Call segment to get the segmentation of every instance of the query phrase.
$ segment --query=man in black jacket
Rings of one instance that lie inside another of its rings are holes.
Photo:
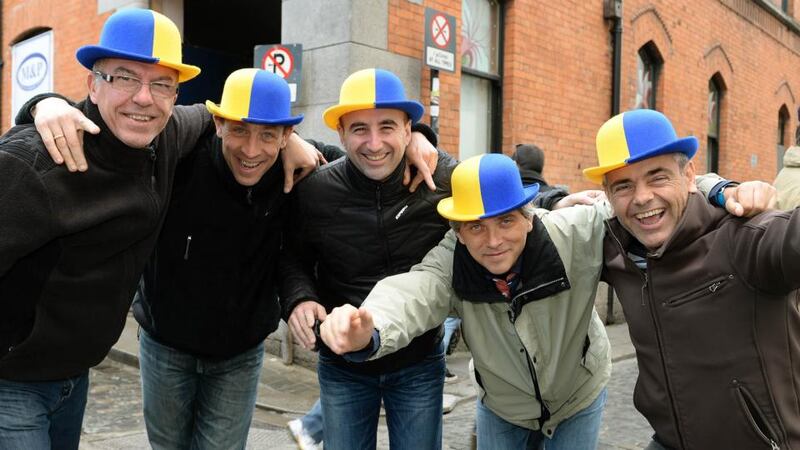
[[[90,71],[87,77],[89,98],[77,106],[99,126],[99,134],[85,138],[86,156],[94,168],[79,178],[52,162],[33,126],[17,126],[0,139],[0,354],[0,448],[36,448],[77,449],[87,396],[89,368],[100,361],[120,335],[137,280],[154,245],[170,190],[179,149],[191,149],[210,123],[196,107],[172,114],[178,83],[198,75],[199,68],[181,62],[181,40],[177,27],[165,17],[150,10],[126,9],[112,15],[104,26],[99,45],[81,47],[76,58]],[[62,140],[62,134],[47,139]]]
[[[437,191],[418,190],[412,194],[402,187],[403,157],[408,142],[412,123],[417,122],[424,112],[421,103],[407,100],[400,80],[393,73],[380,69],[366,69],[350,75],[342,86],[339,104],[326,110],[323,118],[329,127],[337,130],[348,156],[318,170],[297,188],[297,200],[293,205],[293,227],[287,241],[284,284],[282,290],[285,316],[296,339],[309,348],[317,341],[312,328],[316,320],[323,320],[327,311],[346,302],[358,307],[377,281],[387,276],[406,271],[421,259],[443,236],[449,227],[435,210],[436,201],[450,195],[449,178],[456,161],[442,152],[435,172]],[[320,351],[318,371],[320,383],[326,449],[375,448],[377,423],[382,399],[386,410],[392,448],[441,448],[442,394],[445,368],[440,329],[436,328],[414,340],[403,350],[374,362],[352,363],[334,354],[323,345]]]
[[[217,135],[208,137],[178,166],[170,206],[152,260],[147,264],[134,304],[134,315],[141,326],[140,351],[144,417],[150,443],[155,448],[245,448],[264,354],[263,339],[276,328],[280,317],[276,289],[276,270],[288,196],[282,190],[284,175],[279,153],[292,135],[293,126],[302,120],[302,116],[291,116],[289,85],[280,77],[264,70],[243,69],[233,72],[226,81],[220,104],[205,103],[215,122]],[[331,152],[326,157],[335,159],[341,155]]]

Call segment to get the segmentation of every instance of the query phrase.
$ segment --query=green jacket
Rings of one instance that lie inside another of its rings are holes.
[[[559,423],[590,405],[597,397],[610,378],[611,364],[608,339],[603,325],[594,308],[594,299],[601,270],[604,221],[611,213],[607,202],[590,207],[580,206],[554,212],[539,210],[522,255],[521,284],[511,302],[506,301],[496,290],[483,292],[470,283],[469,265],[465,270],[458,259],[467,258],[476,264],[451,231],[411,272],[390,277],[378,283],[363,305],[372,312],[376,328],[380,333],[380,347],[374,358],[404,347],[412,338],[441,323],[451,312],[462,318],[463,336],[474,358],[475,375],[483,404],[506,421],[530,429],[540,429],[550,437]],[[548,417],[540,426],[540,417]]]
[[[459,255],[468,254],[452,231],[408,273],[388,277],[378,283],[363,304],[373,315],[375,327],[380,332],[380,346],[373,359],[405,347],[410,340],[443,322],[448,315],[455,314],[462,318],[463,336],[473,356],[476,379],[484,405],[506,421],[530,429],[541,429],[545,435],[552,436],[558,424],[591,404],[606,384],[611,374],[610,346],[604,327],[594,308],[594,300],[603,262],[604,222],[613,214],[610,205],[605,201],[591,206],[578,206],[557,211],[536,210],[538,219],[528,237],[523,255],[521,285],[510,303],[494,292],[469,291],[469,274],[459,262]],[[698,189],[707,195],[722,178],[714,174],[708,174],[697,178]],[[547,419],[539,423],[543,413]]]

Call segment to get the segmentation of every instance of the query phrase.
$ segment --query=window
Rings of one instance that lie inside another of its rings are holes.
[[[784,104],[780,109],[778,115],[777,137],[776,141],[777,143],[776,147],[777,155],[777,169],[779,172],[783,165],[783,157],[788,139],[789,115],[788,109]]]
[[[781,10],[784,12],[788,13],[789,9],[789,0],[781,0]]]
[[[708,102],[707,109],[708,119],[707,142],[707,171],[718,173],[719,169],[719,145],[720,123],[720,114],[722,91],[720,84],[715,75],[709,80],[708,91]]]
[[[637,86],[634,109],[656,109],[657,92],[658,78],[662,62],[660,55],[654,43],[650,41],[639,49],[637,53]]]
[[[500,88],[501,64],[501,21],[502,11],[501,4],[496,0],[462,0],[461,55],[461,85],[459,158],[462,160],[472,156],[498,150],[500,145],[500,124],[501,112],[500,104],[501,92]]]

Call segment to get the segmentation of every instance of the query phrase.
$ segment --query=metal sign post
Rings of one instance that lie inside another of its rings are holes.
[[[439,70],[455,72],[455,18],[451,16],[427,7],[425,13],[425,31],[424,46],[425,52],[424,59],[426,65],[430,67],[430,125],[434,132],[438,135],[439,127],[440,84],[439,75]]]
[[[430,106],[429,110],[430,114],[430,125],[435,134],[439,134],[439,102],[440,98],[439,75],[439,71],[435,69],[431,69],[431,81],[430,102]]]

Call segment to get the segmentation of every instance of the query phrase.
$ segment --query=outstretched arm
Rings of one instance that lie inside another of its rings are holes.
[[[349,352],[360,351],[369,345],[375,330],[371,313],[363,306],[357,309],[348,303],[332,310],[320,327],[320,336],[327,346],[335,353],[341,355]]]

